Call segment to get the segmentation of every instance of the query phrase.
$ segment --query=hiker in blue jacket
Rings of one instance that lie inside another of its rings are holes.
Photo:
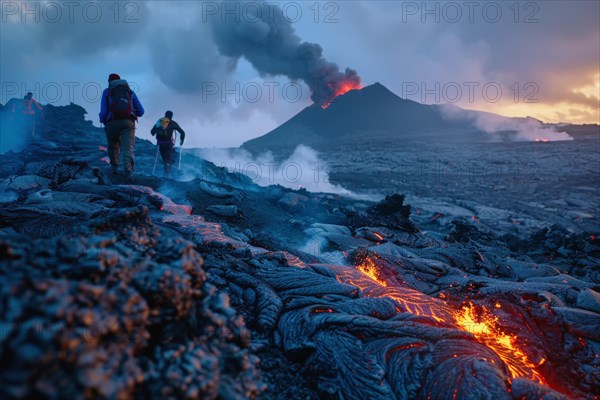
[[[128,83],[117,74],[112,73],[108,76],[109,87],[103,91],[101,103],[101,109],[99,115],[100,123],[104,124],[108,144],[107,149],[113,174],[118,174],[120,148],[123,146],[125,152],[124,161],[125,177],[130,178],[133,176],[134,166],[135,123],[139,117],[144,116],[144,109],[136,94],[130,89]]]

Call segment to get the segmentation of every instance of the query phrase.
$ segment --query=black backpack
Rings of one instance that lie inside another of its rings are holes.
[[[112,115],[112,119],[129,119],[133,114],[132,92],[127,85],[120,85],[108,90],[108,98],[109,110]]]

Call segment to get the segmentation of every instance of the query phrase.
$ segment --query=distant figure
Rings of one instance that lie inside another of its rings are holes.
[[[21,111],[21,115],[25,132],[28,137],[33,138],[36,136],[36,127],[38,127],[38,121],[43,120],[43,110],[41,106],[33,97],[32,93],[28,92],[24,97],[22,101],[20,109]]]
[[[165,175],[170,176],[171,174],[171,167],[173,162],[174,148],[175,140],[174,142],[173,132],[176,131],[180,133],[180,146],[183,145],[185,138],[185,133],[179,125],[179,124],[172,119],[173,115],[173,112],[167,111],[164,117],[159,119],[153,127],[151,131],[152,136],[156,135],[157,143],[164,165]]]
[[[124,157],[124,162],[125,176],[129,179],[133,176],[134,168],[135,123],[139,117],[143,116],[144,109],[137,96],[129,87],[128,83],[117,74],[111,73],[108,79],[109,84],[108,88],[103,91],[99,116],[100,121],[104,126],[107,137],[108,144],[107,148],[113,175],[118,174],[120,148],[123,147],[125,153]]]

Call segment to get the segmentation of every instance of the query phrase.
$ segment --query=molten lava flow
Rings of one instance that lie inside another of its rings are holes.
[[[328,108],[336,97],[340,96],[352,90],[358,89],[362,89],[362,85],[360,83],[353,81],[344,81],[339,84],[334,84],[334,89],[332,94],[330,98],[324,102],[321,106],[324,109]]]
[[[538,142],[549,142],[549,139],[545,138],[536,138],[535,141]]]
[[[364,262],[355,268],[382,286],[387,287],[387,282],[384,280],[379,278],[377,265],[370,258],[366,258]]]
[[[345,269],[337,274],[338,281],[358,287],[363,291],[363,295],[367,297],[386,297],[395,301],[397,310],[402,313],[406,312],[431,319],[431,324],[441,324],[450,327],[454,327],[451,323],[453,319],[449,309],[443,302],[408,287],[397,285],[389,285],[387,281],[383,278],[376,264],[372,258],[368,257],[355,268],[360,271]]]
[[[527,358],[526,354],[516,345],[517,337],[513,335],[509,335],[503,332],[498,321],[498,317],[492,314],[483,306],[478,310],[471,302],[460,311],[455,313],[455,319],[458,326],[474,335],[480,343],[484,344],[498,354],[507,365],[511,373],[513,378],[522,377],[530,379],[538,382],[544,384],[544,379],[536,369],[536,365]],[[543,362],[538,363],[540,366]]]
[[[187,205],[182,205],[172,203],[174,204],[167,204],[160,207],[161,212],[162,211],[166,211],[173,214],[191,215],[193,210],[191,206]]]
[[[386,297],[397,301],[399,312],[409,312],[415,315],[429,317],[441,324],[469,332],[481,343],[493,350],[504,362],[513,378],[521,377],[545,384],[543,377],[537,370],[537,366],[542,365],[545,359],[536,364],[532,362],[517,344],[517,337],[504,332],[498,318],[483,306],[476,306],[471,303],[459,310],[450,307],[445,303],[408,287],[396,285],[390,285],[383,277],[373,257],[366,257],[356,268],[362,275],[358,276],[351,271],[346,270],[337,274],[338,281],[359,287],[367,297]],[[494,308],[501,308],[501,304],[496,303]]]

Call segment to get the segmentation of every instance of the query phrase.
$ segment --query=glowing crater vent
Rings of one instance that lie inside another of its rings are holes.
[[[334,83],[330,84],[331,91],[332,93],[328,100],[324,102],[321,105],[322,108],[325,109],[329,107],[335,99],[335,98],[344,94],[352,90],[358,90],[362,89],[362,84],[361,86],[360,81],[347,80],[340,83],[339,85]]]

